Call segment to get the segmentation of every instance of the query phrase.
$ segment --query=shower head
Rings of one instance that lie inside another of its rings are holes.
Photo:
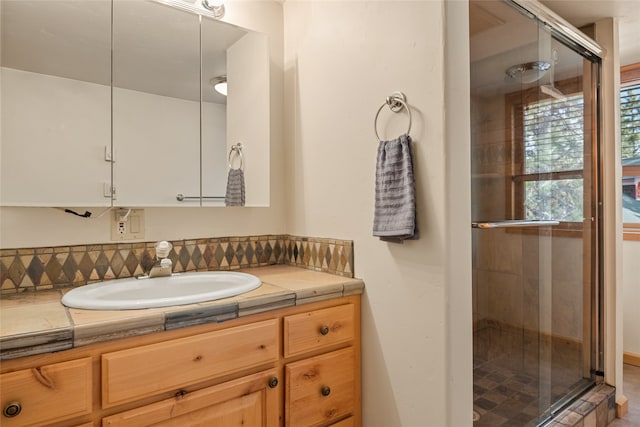
[[[542,78],[551,67],[551,63],[544,61],[534,61],[530,62],[524,63],[512,66],[506,70],[507,76],[512,80],[522,83],[532,83]]]

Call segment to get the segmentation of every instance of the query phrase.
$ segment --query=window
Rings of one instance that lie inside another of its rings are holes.
[[[585,163],[591,150],[591,123],[587,120],[591,106],[585,104],[585,96],[582,90],[582,79],[578,77],[558,82],[557,87],[564,96],[554,97],[544,94],[537,87],[506,95],[506,107],[511,123],[505,139],[509,145],[511,164],[511,181],[507,190],[511,196],[508,208],[513,219],[557,220],[562,223],[555,230],[568,230],[568,236],[582,229],[585,201],[585,172]]]
[[[523,174],[517,177],[524,182],[524,219],[560,220],[566,222],[582,222],[583,214],[583,186],[582,171],[584,166],[583,95],[579,94],[560,99],[551,99],[527,104],[523,109],[524,137],[524,151]]]
[[[622,158],[622,173],[623,177],[622,190],[624,236],[625,240],[640,240],[640,63],[622,68],[621,73],[620,108]]]

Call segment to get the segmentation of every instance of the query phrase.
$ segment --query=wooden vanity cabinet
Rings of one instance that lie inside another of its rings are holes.
[[[360,295],[355,295],[255,314],[217,324],[213,323],[86,346],[56,353],[4,361],[1,366],[0,387],[3,408],[12,402],[22,402],[22,412],[13,418],[0,418],[1,426],[49,426],[53,427],[180,426],[306,427],[317,426],[357,427],[361,425],[360,400]]]
[[[304,355],[311,352],[325,351],[317,355],[286,363],[285,368],[285,424],[290,427],[307,426],[349,425],[347,421],[342,425],[342,420],[348,417],[353,421],[360,415],[355,406],[359,407],[359,347],[353,345],[355,336],[359,338],[359,309],[353,304],[345,304],[318,310],[313,310],[284,317],[284,355]],[[339,350],[334,349],[343,344],[349,345]]]

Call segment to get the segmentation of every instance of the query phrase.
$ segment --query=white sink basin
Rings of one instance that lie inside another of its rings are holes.
[[[76,288],[65,294],[62,299],[62,303],[68,307],[84,309],[109,310],[139,309],[188,304],[219,299],[238,295],[258,288],[261,284],[260,278],[246,273],[222,271],[175,274],[171,276],[140,279],[132,278],[114,280],[87,285]]]

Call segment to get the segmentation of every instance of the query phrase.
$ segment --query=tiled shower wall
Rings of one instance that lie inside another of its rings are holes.
[[[140,242],[36,248],[0,249],[0,294],[14,294],[19,292],[44,290],[83,285],[91,282],[143,275],[144,269],[155,257],[154,242]],[[353,241],[284,235],[263,235],[258,236],[228,237],[171,241],[173,248],[169,256],[173,263],[173,272],[224,270],[235,270],[244,268],[284,264],[353,278]]]

